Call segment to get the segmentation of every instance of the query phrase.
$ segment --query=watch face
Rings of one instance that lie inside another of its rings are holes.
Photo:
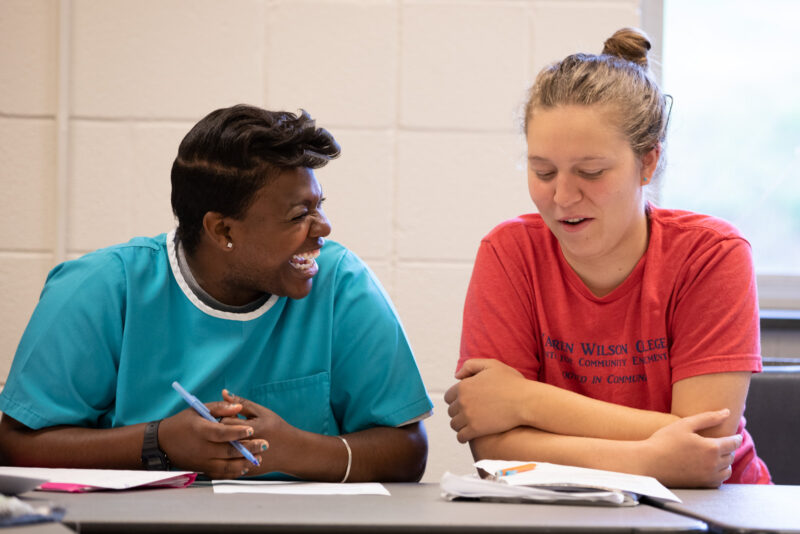
[[[147,453],[143,455],[142,460],[144,465],[147,470],[167,470],[169,466],[166,455],[158,449],[153,451],[147,451]]]

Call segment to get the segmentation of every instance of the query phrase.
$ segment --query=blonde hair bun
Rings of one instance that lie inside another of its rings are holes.
[[[605,41],[602,54],[615,56],[634,63],[648,71],[648,53],[651,48],[651,43],[647,35],[641,30],[634,28],[627,27],[616,31],[610,38]]]

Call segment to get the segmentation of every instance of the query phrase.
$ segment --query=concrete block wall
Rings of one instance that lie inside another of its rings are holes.
[[[347,245],[371,265],[395,301],[437,411],[427,422],[431,449],[425,481],[437,481],[445,470],[468,472],[471,461],[468,447],[456,443],[441,395],[450,386],[458,351],[463,298],[480,238],[501,220],[534,210],[526,189],[523,140],[518,133],[518,111],[534,75],[544,65],[574,51],[598,52],[604,39],[621,26],[641,24],[638,0],[238,0],[234,2],[199,0],[0,0],[0,180],[5,194],[0,199],[0,292],[0,383],[5,379],[17,343],[36,301],[47,272],[59,257],[71,257],[139,235],[153,235],[174,227],[169,201],[169,170],[181,138],[196,121],[211,110],[243,101],[272,109],[306,109],[343,145],[343,156],[317,173],[328,198],[326,205],[334,229],[331,237]],[[57,121],[60,54],[66,57],[67,159],[57,158]],[[66,164],[65,200],[57,198],[57,168]],[[59,24],[63,17],[69,30],[67,51],[59,45]],[[65,232],[64,246],[57,245],[58,232]]]

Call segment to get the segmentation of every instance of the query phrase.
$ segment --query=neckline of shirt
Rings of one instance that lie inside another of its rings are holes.
[[[176,282],[189,301],[198,309],[207,315],[226,320],[247,321],[258,318],[268,311],[278,300],[278,296],[272,295],[240,307],[229,306],[219,302],[201,288],[192,275],[186,263],[186,270],[182,269],[179,255],[182,251],[176,241],[176,231],[172,230],[166,237],[166,245],[170,267]]]
[[[644,253],[639,259],[633,269],[623,281],[621,284],[605,295],[601,296],[595,295],[571,266],[564,256],[560,246],[558,240],[552,232],[549,233],[558,262],[570,285],[586,298],[601,303],[609,303],[618,300],[627,294],[640,283],[643,278],[646,259],[650,250],[652,235],[652,225],[650,225],[650,215],[648,211],[648,223],[651,227],[647,247]]]

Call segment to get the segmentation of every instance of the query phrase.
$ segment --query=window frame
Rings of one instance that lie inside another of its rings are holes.
[[[756,273],[760,310],[785,310],[789,313],[780,314],[784,321],[788,318],[800,327],[800,276],[784,275],[764,275]],[[651,63],[651,69],[659,84],[662,84],[662,72],[660,60],[662,56],[663,46],[664,0],[641,0],[640,4],[642,29],[647,33],[651,41],[651,54],[657,60]],[[660,197],[660,189],[658,184],[653,195],[657,202]]]

